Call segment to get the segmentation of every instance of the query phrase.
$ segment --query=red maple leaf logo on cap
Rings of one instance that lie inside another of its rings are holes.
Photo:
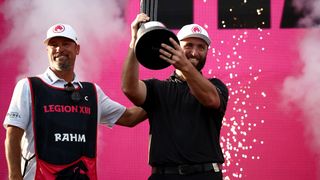
[[[65,29],[66,28],[62,25],[58,25],[54,27],[53,30],[54,33],[60,33],[64,31]]]
[[[201,31],[200,27],[196,26],[193,26],[191,30],[193,33],[201,33]]]

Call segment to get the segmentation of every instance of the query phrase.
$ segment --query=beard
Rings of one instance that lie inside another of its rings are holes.
[[[187,55],[187,57],[191,62],[195,68],[199,71],[201,71],[205,65],[206,61],[206,56],[197,58],[192,56],[193,57],[188,57]],[[197,60],[194,60],[195,59]]]
[[[51,62],[53,67],[57,70],[60,71],[67,71],[71,69],[71,65],[70,60],[67,56],[61,56],[59,57],[55,57],[53,61]]]
[[[198,71],[201,71],[205,65],[206,61],[206,57],[202,58],[199,60],[197,65],[195,66]]]
[[[71,69],[71,65],[69,63],[63,62],[65,63],[59,63],[57,64],[57,68],[62,71],[67,71]]]

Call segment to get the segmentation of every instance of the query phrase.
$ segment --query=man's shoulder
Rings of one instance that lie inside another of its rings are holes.
[[[96,83],[87,81],[81,81],[80,80],[81,84],[86,85],[94,86],[98,86]]]
[[[21,90],[25,88],[26,87],[28,87],[29,83],[28,82],[28,78],[26,77],[24,78],[23,78],[17,81],[16,86],[15,84],[15,89],[21,89]]]
[[[149,84],[157,83],[162,82],[166,82],[166,80],[161,80],[154,78],[148,78],[150,79],[146,79],[142,80],[144,83]]]
[[[213,84],[214,84],[219,91],[220,92],[223,94],[227,94],[225,95],[228,96],[228,89],[225,83],[221,80],[217,78],[209,78],[208,80]]]
[[[208,78],[209,81],[215,84],[220,84],[225,86],[225,84],[221,79],[215,78]]]

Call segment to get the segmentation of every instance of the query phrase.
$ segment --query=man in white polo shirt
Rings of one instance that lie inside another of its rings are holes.
[[[111,127],[115,124],[132,127],[147,118],[144,110],[137,107],[127,108],[120,104],[110,99],[101,89],[97,84],[88,82],[81,82],[77,77],[74,71],[76,57],[80,51],[79,41],[76,32],[70,25],[64,24],[56,24],[49,28],[44,43],[47,49],[49,62],[49,66],[43,74],[33,77],[24,78],[17,83],[13,93],[12,99],[5,119],[3,124],[6,129],[6,136],[5,145],[9,179],[13,180],[25,179],[29,180],[34,179],[43,179],[47,180],[54,179],[97,179],[96,164],[97,128],[98,123],[105,124]]]

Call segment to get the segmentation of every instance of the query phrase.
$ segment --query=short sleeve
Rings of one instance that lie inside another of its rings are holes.
[[[219,94],[220,100],[220,110],[223,112],[225,112],[227,107],[228,97],[229,99],[229,94],[228,90],[226,86],[221,80],[214,78],[213,79],[209,79],[215,86]]]
[[[11,125],[16,126],[25,130],[27,130],[28,125],[31,123],[31,100],[30,87],[27,78],[24,78],[17,83],[14,89],[14,90],[10,104],[5,118],[3,125],[5,128],[9,125]]]
[[[105,124],[110,127],[112,127],[121,116],[122,116],[126,109],[126,107],[108,97],[97,84],[95,84],[97,92],[98,98],[98,113],[99,123],[104,124]]]

